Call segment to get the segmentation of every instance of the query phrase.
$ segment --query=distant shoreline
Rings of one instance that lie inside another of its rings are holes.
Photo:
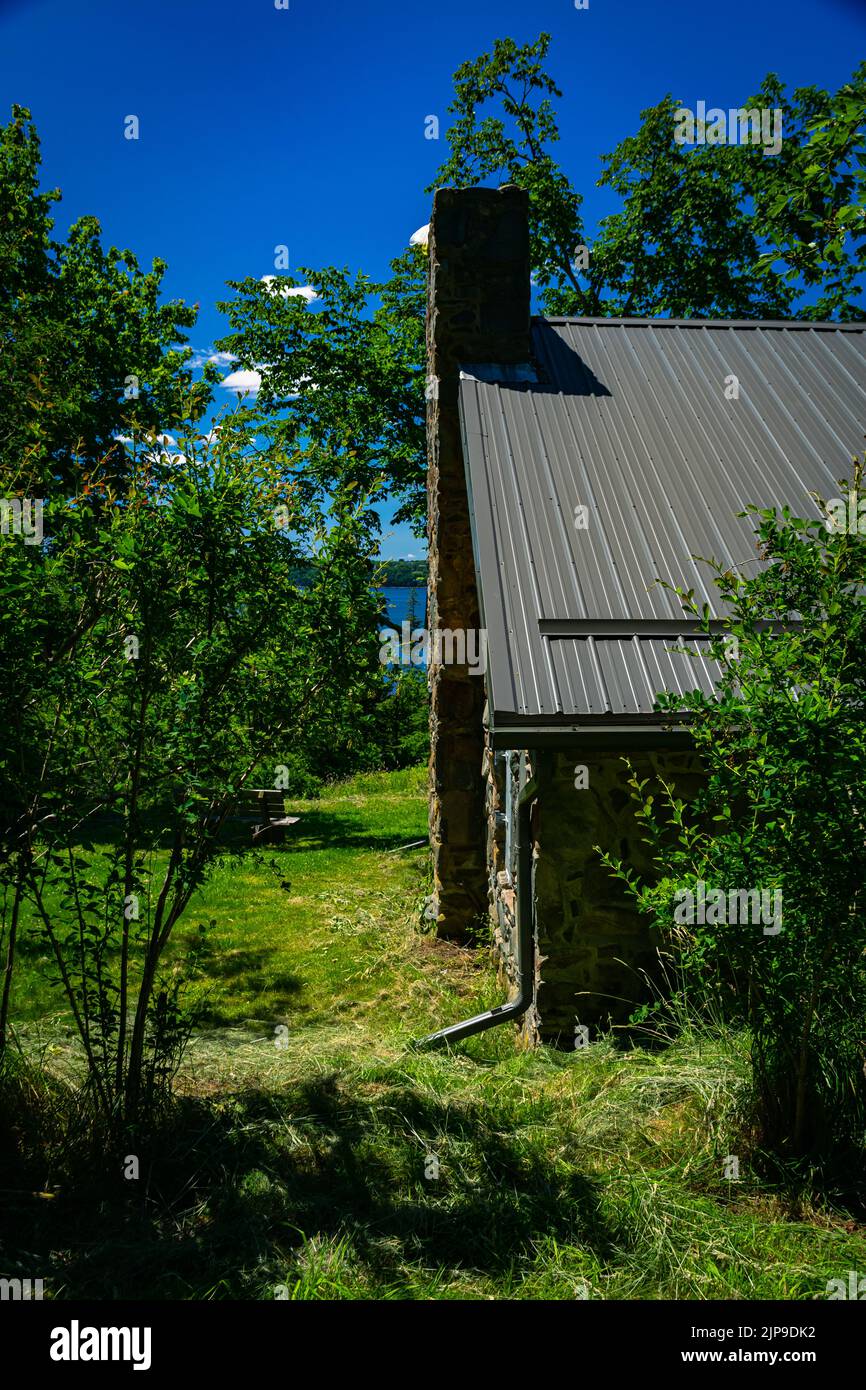
[[[382,587],[425,587],[427,583],[427,560],[419,560],[399,559],[382,561],[378,565],[380,576],[379,582]]]
[[[376,575],[377,587],[410,588],[427,588],[427,560],[399,559],[373,562],[371,567]],[[302,584],[311,583],[315,568],[311,563],[293,566],[293,575],[296,581]]]

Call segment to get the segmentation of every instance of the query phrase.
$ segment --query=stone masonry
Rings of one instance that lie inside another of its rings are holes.
[[[601,863],[595,845],[623,859],[643,878],[653,877],[651,849],[642,841],[629,796],[627,757],[638,777],[656,785],[659,776],[674,784],[679,796],[691,801],[701,784],[700,762],[694,752],[667,751],[590,753],[561,751],[540,763],[538,854],[535,880],[540,982],[536,1002],[542,1037],[568,1047],[573,1046],[576,1024],[588,1025],[592,1037],[596,1026],[627,1021],[636,1004],[650,996],[648,980],[657,977],[657,946],[647,921],[639,915],[623,887]],[[575,766],[587,767],[587,787],[575,789]]]
[[[623,748],[599,747],[582,739],[570,749],[496,752],[485,739],[485,679],[449,661],[434,641],[429,669],[431,692],[430,827],[434,880],[432,908],[440,935],[464,940],[472,929],[491,927],[505,993],[513,995],[517,980],[515,952],[517,916],[516,811],[521,775],[534,774],[538,789],[530,828],[536,961],[534,1003],[519,1024],[522,1039],[574,1046],[576,1026],[586,1025],[592,1035],[609,1021],[623,1022],[648,992],[647,979],[657,968],[656,943],[621,886],[601,864],[595,845],[624,858],[642,877],[652,874],[651,856],[632,814]],[[530,274],[526,193],[512,185],[499,189],[443,189],[436,192],[430,229],[427,340],[429,623],[431,631],[477,632],[481,624],[458,410],[459,370],[481,364],[511,366],[530,363]],[[628,755],[639,777],[663,775],[688,800],[701,785],[697,755],[660,746]],[[575,766],[587,766],[588,786],[575,787]]]
[[[677,794],[690,801],[702,782],[697,754],[685,751],[584,751],[550,751],[533,756],[533,767],[539,787],[532,829],[536,964],[535,1003],[519,1025],[526,1043],[543,1040],[569,1048],[574,1045],[576,1025],[586,1025],[593,1037],[598,1026],[626,1021],[636,1005],[650,996],[649,980],[657,974],[656,941],[620,885],[602,865],[595,845],[625,859],[641,876],[652,877],[651,855],[632,813],[625,756],[639,778],[657,779],[659,775],[676,786]],[[511,993],[515,985],[516,881],[506,855],[505,782],[514,773],[520,754],[496,762],[490,752],[487,764],[488,863],[492,935],[503,984]],[[575,788],[575,766],[587,767],[587,787]],[[516,789],[513,782],[512,806],[516,805]]]
[[[429,586],[428,619],[432,637],[436,630],[475,632],[481,628],[458,412],[458,388],[460,365],[479,363],[517,364],[530,361],[530,268],[526,193],[513,185],[497,189],[440,189],[435,194],[428,241],[427,390]],[[488,915],[484,769],[484,678],[461,665],[430,661],[429,678],[431,691],[430,828],[434,881],[433,906],[439,935],[459,939]]]

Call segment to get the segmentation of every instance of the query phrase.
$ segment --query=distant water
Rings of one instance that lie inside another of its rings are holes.
[[[404,621],[410,618],[410,608],[414,594],[414,628],[421,628],[425,626],[427,591],[425,587],[384,586],[383,591],[387,601],[389,620],[399,627]]]

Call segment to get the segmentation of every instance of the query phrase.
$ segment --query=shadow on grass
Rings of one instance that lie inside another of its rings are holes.
[[[368,830],[362,827],[358,818],[324,810],[301,810],[299,822],[287,831],[284,848],[308,851],[357,849],[382,852],[391,849],[395,849],[421,837],[405,831],[388,832],[374,828]],[[231,842],[235,843],[235,827],[232,827]]]
[[[139,1153],[142,1175],[134,1185],[121,1177],[125,1153],[118,1152],[95,1167],[93,1154],[69,1167],[55,1199],[41,1203],[22,1190],[38,1178],[26,1161],[0,1167],[0,1185],[19,1190],[7,1214],[3,1258],[8,1276],[26,1268],[58,1298],[128,1298],[273,1297],[305,1235],[337,1240],[349,1234],[359,1292],[343,1296],[374,1297],[376,1288],[413,1289],[419,1269],[505,1279],[543,1237],[580,1245],[603,1261],[614,1250],[594,1184],[566,1163],[552,1164],[513,1129],[515,1122],[493,1104],[448,1103],[404,1085],[391,1086],[373,1102],[350,1095],[334,1073],[280,1095],[249,1091],[215,1105],[199,1099],[178,1102],[170,1122],[148,1140],[127,1141],[123,1149]],[[424,1180],[426,1152],[440,1157],[439,1180]]]
[[[264,840],[258,847],[260,853],[268,854],[298,848],[317,850],[330,849],[352,849],[385,850],[403,845],[413,838],[411,833],[402,831],[386,832],[375,828],[365,829],[359,815],[347,815],[331,809],[326,802],[321,809],[300,808],[298,824],[287,828],[282,839]],[[229,819],[222,828],[218,840],[220,853],[238,855],[253,850],[252,831],[258,820],[255,816],[239,815]],[[121,843],[122,819],[112,814],[101,814],[91,818],[81,836],[81,846],[91,851],[97,846],[115,848]],[[154,812],[142,818],[143,830],[166,852],[170,846],[172,835],[169,818]]]

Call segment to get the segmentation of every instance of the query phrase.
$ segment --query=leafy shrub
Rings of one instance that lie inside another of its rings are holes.
[[[360,706],[381,680],[364,503],[337,492],[328,513],[298,496],[279,453],[256,450],[242,409],[208,439],[190,430],[179,456],[170,456],[151,436],[131,458],[122,496],[111,479],[86,481],[78,497],[52,499],[45,545],[27,546],[13,533],[0,537],[0,657],[8,678],[0,710],[0,917],[7,963],[0,1000],[0,1045],[4,1041],[19,911],[30,912],[44,938],[55,982],[62,989],[86,1056],[89,1081],[102,1114],[136,1119],[165,1095],[188,1033],[177,980],[165,973],[166,952],[176,925],[213,869],[223,828],[255,768],[282,766],[295,749],[317,739],[338,744],[345,728],[345,706]],[[316,556],[314,583],[300,586],[292,578],[293,564],[311,552]],[[90,839],[98,819],[110,829],[108,848]]]
[[[661,696],[658,707],[672,714],[685,705],[707,780],[697,800],[687,807],[670,784],[632,780],[634,809],[659,871],[655,882],[642,881],[620,858],[602,856],[656,927],[674,967],[676,1004],[745,1021],[750,1028],[757,1111],[764,1141],[786,1155],[862,1163],[866,1130],[866,728],[866,543],[855,518],[863,466],[857,465],[852,486],[855,508],[853,528],[836,524],[839,506],[824,504],[824,518],[805,519],[752,506],[764,568],[748,577],[713,563],[714,581],[729,613],[719,628],[695,603],[693,592],[677,590],[686,612],[699,619],[722,670],[715,695]],[[755,922],[755,898],[743,923],[740,892],[765,892],[765,914]],[[700,914],[701,883],[707,906]]]

